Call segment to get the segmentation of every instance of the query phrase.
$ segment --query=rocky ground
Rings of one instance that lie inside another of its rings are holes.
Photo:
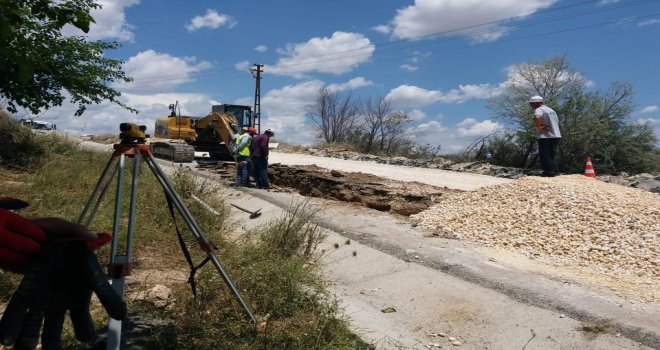
[[[594,283],[615,291],[619,296],[640,302],[660,303],[660,196],[652,192],[578,175],[568,175],[552,178],[523,175],[515,180],[478,188],[473,191],[463,191],[412,181],[398,181],[366,173],[339,171],[312,165],[284,165],[276,162],[269,169],[274,191],[287,192],[328,200],[353,203],[406,218],[414,225],[419,225],[434,232],[438,236],[466,241],[484,247],[504,248],[551,265],[587,269],[589,275],[602,274],[603,278]],[[231,176],[233,168],[225,167],[208,170]]]
[[[404,157],[387,157],[370,155],[339,149],[309,149],[306,153],[314,156],[335,158],[347,160],[366,161],[385,164],[434,169],[439,169],[479,174],[499,177],[504,178],[516,179],[528,175],[534,175],[538,173],[538,169],[522,169],[518,168],[497,166],[484,161],[477,161],[461,163],[457,163],[449,159],[441,157],[430,159],[411,159]],[[599,180],[621,185],[644,189],[656,193],[660,193],[660,174],[642,174],[630,175],[626,173],[622,173],[618,175],[600,175]]]
[[[603,182],[580,175],[570,175],[553,178],[526,177],[507,184],[484,187],[475,191],[445,197],[443,201],[423,212],[412,216],[423,227],[432,229],[457,239],[466,240],[484,246],[506,248],[553,265],[583,267],[616,278],[621,284],[612,286],[634,298],[652,302],[660,302],[660,197],[656,194],[641,190]],[[632,283],[635,288],[627,288]]]
[[[250,194],[285,207],[293,195],[310,197],[326,209],[320,211],[327,226],[336,228],[337,235],[327,248],[345,254],[330,261],[328,272],[340,282],[338,290],[358,328],[375,332],[374,339],[390,336],[408,344],[440,343],[438,333],[463,334],[457,339],[474,348],[525,348],[530,341],[545,341],[535,348],[580,348],[601,349],[614,347],[633,348],[618,342],[621,334],[653,347],[658,344],[658,323],[653,320],[660,304],[658,275],[660,236],[660,200],[652,185],[645,191],[629,187],[637,180],[621,177],[614,178],[620,185],[576,175],[545,179],[501,171],[497,179],[479,174],[493,167],[480,162],[411,169],[412,161],[400,158],[384,159],[348,159],[337,166],[330,158],[344,159],[345,155],[313,159],[303,164],[297,158],[275,153],[271,157],[273,191],[247,190]],[[592,328],[589,320],[612,322],[611,336],[598,338],[602,343],[585,342],[574,333],[578,325],[568,317],[584,321],[582,327]],[[228,164],[208,167],[203,171],[231,182],[234,171]],[[509,312],[502,314],[499,305],[512,302],[494,294],[486,299],[473,293],[485,286],[483,293],[501,292],[520,302],[505,306]],[[377,256],[366,256],[366,247],[345,243],[347,237],[374,248]],[[268,205],[246,197],[245,207]],[[394,315],[380,312],[390,306],[396,306]],[[556,221],[545,214],[553,211],[561,213]],[[482,249],[486,257],[468,258]],[[398,218],[396,223],[372,213]],[[636,178],[659,181],[650,175]],[[433,180],[440,177],[451,178],[450,182]],[[441,272],[446,272],[459,279],[452,280]],[[465,175],[455,177],[459,170]]]

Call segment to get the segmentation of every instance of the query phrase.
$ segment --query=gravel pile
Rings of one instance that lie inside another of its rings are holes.
[[[551,178],[525,177],[506,184],[487,186],[475,191],[449,195],[439,204],[411,217],[423,227],[438,230],[452,237],[490,246],[512,248],[526,255],[559,265],[574,266],[584,266],[611,274],[653,278],[660,277],[660,195],[643,190],[607,183],[580,175],[570,175]]]

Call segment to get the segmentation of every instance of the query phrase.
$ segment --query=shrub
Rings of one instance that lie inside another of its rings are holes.
[[[0,167],[18,169],[26,169],[35,166],[44,156],[46,152],[43,146],[37,141],[36,136],[31,129],[24,126],[18,121],[5,114],[0,117]]]

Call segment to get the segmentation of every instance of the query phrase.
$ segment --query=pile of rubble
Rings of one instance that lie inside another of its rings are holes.
[[[456,163],[449,159],[440,157],[429,159],[411,159],[404,157],[388,157],[363,154],[356,152],[343,149],[330,149],[308,149],[307,154],[317,156],[359,161],[370,161],[383,164],[399,165],[403,166],[427,168],[473,173],[513,179],[517,179],[527,175],[534,175],[540,171],[534,170],[497,166],[484,161],[477,161],[461,163]],[[617,176],[609,175],[598,176],[599,180],[626,186],[639,188],[656,193],[660,193],[660,175],[645,174],[631,175],[623,173]]]
[[[445,196],[440,203],[421,213],[411,216],[420,226],[438,231],[450,236],[488,246],[511,248],[533,258],[538,258],[557,265],[574,266],[586,266],[614,276],[629,275],[658,281],[660,274],[660,199],[657,194],[642,190],[603,182],[579,175],[566,175],[553,178],[527,177],[505,184],[484,187],[472,192],[457,193]]]

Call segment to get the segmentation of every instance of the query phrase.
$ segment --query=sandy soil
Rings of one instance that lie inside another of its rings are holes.
[[[413,225],[409,221],[353,203],[347,203],[318,197],[311,200],[319,209],[319,223],[328,229],[329,237],[325,249],[329,251],[324,268],[329,279],[335,283],[333,289],[341,300],[356,332],[382,349],[468,348],[473,349],[645,349],[660,346],[660,309],[656,306],[628,302],[603,288],[578,271],[562,271],[507,251],[499,251],[441,237]],[[342,172],[360,172],[400,181],[413,181],[434,186],[469,191],[489,185],[507,183],[511,180],[479,175],[439,170],[414,168],[273,152],[269,161],[289,165],[313,165]],[[292,203],[303,199],[296,191],[284,188],[273,192],[248,189],[241,191],[230,190],[227,199],[250,208],[263,208],[264,215],[257,220],[246,220],[245,230],[278,217]],[[579,329],[594,325],[606,325],[597,333],[585,333]],[[388,306],[397,309],[395,313],[380,312]],[[460,341],[462,345],[451,345],[455,341]],[[218,175],[218,181],[227,181]]]
[[[269,163],[281,163],[287,165],[310,165],[314,164],[320,167],[328,169],[346,172],[362,172],[394,180],[413,182],[414,181],[434,186],[462,190],[473,190],[483,186],[510,182],[512,180],[482,175],[456,172],[437,169],[433,169],[417,168],[382,164],[371,162],[365,162],[313,156],[301,154],[271,152],[269,159]]]

